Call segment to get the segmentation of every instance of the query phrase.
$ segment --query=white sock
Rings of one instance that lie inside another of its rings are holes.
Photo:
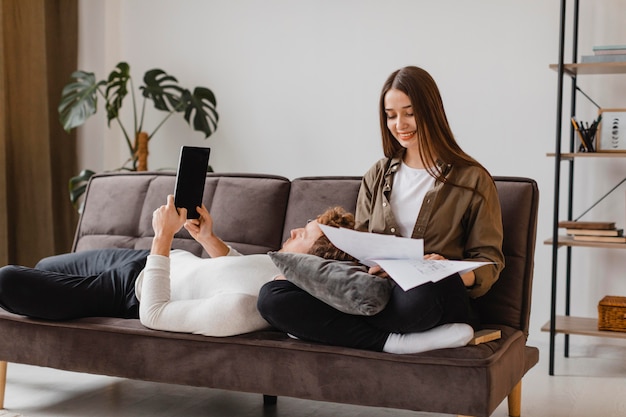
[[[395,333],[390,334],[383,348],[383,352],[399,354],[404,354],[417,353],[437,349],[458,347],[465,346],[473,338],[474,334],[473,328],[469,325],[464,323],[448,323],[423,332],[401,334]]]

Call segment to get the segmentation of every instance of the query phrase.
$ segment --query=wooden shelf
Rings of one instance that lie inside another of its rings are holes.
[[[583,75],[599,75],[626,74],[626,62],[606,62],[604,63],[586,63],[564,64],[564,72],[570,76]],[[548,67],[558,72],[558,64],[552,64]]]
[[[592,336],[618,338],[626,338],[626,332],[608,331],[598,330],[598,322],[597,318],[588,318],[568,316],[556,316],[555,331],[556,333]],[[549,320],[541,329],[542,331],[549,332],[551,323]]]
[[[566,246],[589,247],[601,248],[618,249],[626,249],[626,243],[595,242],[585,241],[578,241],[569,236],[558,236],[558,246]],[[548,245],[552,245],[553,242],[552,238],[544,240],[544,244]]]
[[[560,153],[562,159],[583,158],[626,158],[626,152],[581,152],[577,153]],[[547,153],[546,155],[549,157],[554,157],[557,155],[554,153]]]

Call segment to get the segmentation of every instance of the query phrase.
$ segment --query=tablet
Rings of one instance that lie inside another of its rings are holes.
[[[175,206],[178,208],[187,208],[187,219],[195,219],[200,217],[195,207],[201,206],[202,204],[205,181],[208,167],[210,148],[200,147],[182,146],[180,151],[179,162],[174,193],[175,199]]]

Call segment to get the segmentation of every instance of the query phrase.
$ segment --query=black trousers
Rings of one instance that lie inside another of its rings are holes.
[[[139,303],[135,295],[135,282],[139,274],[144,268],[149,251],[128,249],[104,249],[65,254],[44,258],[33,268],[11,265],[0,268],[0,307],[10,312],[37,318],[53,320],[64,320],[92,316],[130,318],[138,318]]]
[[[271,325],[280,330],[302,339],[326,344],[377,351],[381,351],[390,333],[404,333],[421,332],[446,323],[472,323],[472,316],[467,292],[459,275],[455,274],[436,283],[427,283],[405,292],[396,284],[388,304],[383,311],[373,316],[360,316],[347,314],[339,311],[312,296],[289,281],[279,280],[268,282],[261,288],[258,301],[258,308],[261,314]]]

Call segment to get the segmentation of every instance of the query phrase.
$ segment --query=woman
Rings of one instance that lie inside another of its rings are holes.
[[[273,281],[262,287],[259,302],[260,313],[273,325],[295,336],[324,343],[382,351],[402,353],[422,351],[434,345],[425,342],[431,333],[450,341],[450,346],[461,345],[468,335],[468,324],[477,325],[470,308],[469,299],[484,295],[497,279],[504,265],[500,205],[495,185],[488,171],[462,150],[451,132],[437,85],[427,72],[417,67],[406,67],[392,73],[384,84],[380,98],[380,120],[384,158],[375,163],[364,176],[357,202],[356,227],[366,231],[424,239],[425,259],[443,259],[483,261],[492,263],[460,276],[456,274],[436,283],[428,283],[405,292],[396,286],[388,305],[381,313],[371,317],[348,316],[328,309],[307,298],[304,294],[281,281]],[[316,322],[303,324],[293,320],[299,313],[301,317],[320,317]],[[369,273],[383,273],[375,267]],[[434,328],[430,333],[419,333]],[[302,311],[311,308],[317,312]]]

